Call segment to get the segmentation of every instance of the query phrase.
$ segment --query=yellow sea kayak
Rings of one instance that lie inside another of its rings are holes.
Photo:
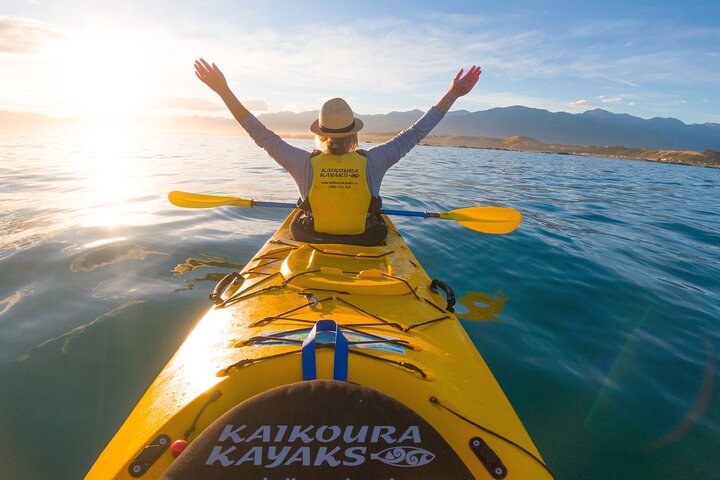
[[[255,480],[380,479],[504,479],[541,480],[553,477],[493,375],[452,312],[453,294],[444,283],[431,280],[387,217],[390,233],[384,245],[370,247],[334,244],[305,244],[292,240],[288,232],[292,214],[243,270],[220,282],[211,308],[147,391],[87,475],[86,479],[251,479]]]

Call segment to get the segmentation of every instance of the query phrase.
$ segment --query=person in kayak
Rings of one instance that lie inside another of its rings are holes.
[[[300,193],[299,212],[291,224],[291,234],[295,240],[313,243],[334,243],[364,245],[379,245],[386,239],[387,228],[380,214],[382,202],[379,194],[381,182],[387,170],[404,156],[436,126],[458,98],[470,92],[481,76],[481,68],[473,65],[463,76],[463,68],[454,77],[447,92],[418,121],[386,143],[372,147],[366,151],[358,149],[358,133],[363,127],[363,122],[355,116],[349,105],[341,98],[330,99],[322,105],[318,117],[309,128],[316,136],[317,149],[311,152],[288,144],[266,127],[244,107],[229,87],[224,75],[218,67],[200,58],[194,63],[196,76],[220,96],[234,117],[256,143],[292,176]]]

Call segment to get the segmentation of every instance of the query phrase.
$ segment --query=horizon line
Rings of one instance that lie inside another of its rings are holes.
[[[219,115],[211,115],[199,113],[189,113],[185,114],[177,113],[172,114],[153,112],[124,115],[115,115],[111,114],[86,116],[63,116],[30,110],[19,111],[15,110],[0,109],[0,116],[8,114],[13,115],[33,115],[51,120],[82,122],[113,118],[126,120],[192,118],[235,121],[231,114]],[[688,126],[697,125],[701,126],[708,125],[720,125],[720,123],[711,122],[697,123],[687,123],[679,118],[670,116],[666,117],[656,116],[647,118],[627,113],[617,113],[598,107],[574,113],[566,110],[559,110],[555,111],[543,108],[531,107],[519,104],[471,111],[465,108],[448,111],[447,115],[454,113],[465,112],[471,114],[500,109],[520,108],[547,112],[553,114],[563,113],[575,116],[597,111],[619,116],[628,116],[647,121],[657,119],[663,119],[676,120]],[[283,110],[277,111],[253,111],[249,109],[252,114],[257,117],[270,114],[284,114],[299,115],[319,112],[320,109],[300,111]],[[355,112],[355,115],[368,117],[375,116],[383,116],[400,113],[425,112],[421,109],[416,108],[404,111],[396,110],[385,113],[368,114]]]

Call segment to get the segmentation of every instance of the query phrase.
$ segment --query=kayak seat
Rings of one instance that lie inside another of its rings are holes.
[[[160,480],[287,479],[305,480],[328,479],[359,479],[434,480],[441,479],[470,480],[474,478],[467,467],[439,433],[419,415],[395,399],[369,387],[336,380],[312,380],[277,387],[255,396],[234,407],[200,433],[168,468]]]
[[[368,222],[365,233],[354,235],[338,235],[316,232],[314,229],[314,222],[312,217],[301,209],[295,216],[290,226],[290,234],[293,240],[307,243],[324,244],[340,244],[370,246],[379,245],[383,244],[388,234],[388,228],[381,216],[382,215],[372,215],[368,217]]]
[[[340,291],[360,295],[405,295],[416,289],[418,282],[415,267],[408,262],[396,264],[395,257],[389,247],[350,246],[346,245],[324,245],[320,247],[312,245],[301,245],[290,253],[282,263],[281,274],[288,284],[303,289],[316,289]]]

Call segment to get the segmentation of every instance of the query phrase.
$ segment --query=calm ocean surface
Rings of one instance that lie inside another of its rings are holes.
[[[505,236],[483,235],[444,221],[398,218],[394,221],[431,277],[446,280],[460,297],[472,291],[510,298],[496,321],[463,321],[463,325],[494,372],[551,469],[562,480],[655,479],[720,479],[720,170],[609,159],[420,146],[387,173],[382,191],[387,208],[445,210],[466,206],[496,204],[518,208],[525,216],[520,230]],[[263,200],[293,201],[298,196],[290,177],[248,139],[231,137],[138,136],[101,132],[75,136],[0,136],[0,466],[2,479],[81,479],[156,375],[210,305],[206,298],[220,275],[242,268],[288,214],[284,210],[235,208],[185,211],[166,202],[169,190],[238,195]],[[309,140],[293,143],[311,149]]]

